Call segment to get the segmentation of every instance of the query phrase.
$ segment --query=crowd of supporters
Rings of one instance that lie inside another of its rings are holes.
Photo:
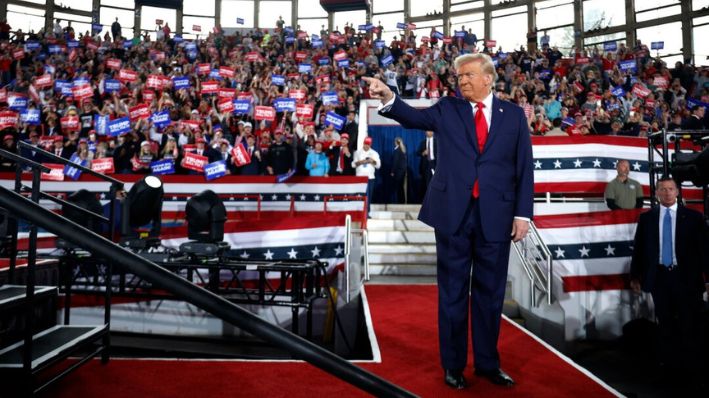
[[[603,46],[564,54],[546,41],[517,49],[494,48],[465,29],[448,38],[433,29],[428,37],[418,37],[406,25],[391,42],[381,41],[382,26],[367,26],[361,30],[347,24],[342,31],[305,32],[285,27],[280,19],[276,28],[226,34],[218,27],[196,40],[184,40],[165,26],[159,27],[156,41],[147,34],[129,40],[119,36],[120,30],[76,33],[70,25],[57,20],[51,32],[13,32],[7,21],[0,22],[0,124],[3,149],[15,149],[17,140],[25,140],[63,157],[79,159],[89,166],[99,158],[112,158],[115,173],[149,173],[156,161],[172,159],[176,173],[196,173],[197,167],[183,167],[188,153],[205,157],[208,163],[225,160],[229,174],[254,175],[277,175],[292,172],[302,175],[353,175],[351,160],[357,147],[359,102],[369,96],[361,76],[377,76],[404,98],[437,98],[458,93],[452,61],[463,52],[489,52],[497,66],[496,95],[516,103],[525,110],[531,135],[578,135],[595,134],[641,136],[660,129],[704,129],[709,123],[704,111],[709,101],[709,70],[678,62],[672,70],[639,41],[631,48],[621,43],[605,51]],[[47,161],[31,150],[23,154],[39,161]],[[9,170],[12,162],[1,160],[0,169]],[[305,162],[314,153],[317,165]],[[125,124],[113,123],[128,118]]]

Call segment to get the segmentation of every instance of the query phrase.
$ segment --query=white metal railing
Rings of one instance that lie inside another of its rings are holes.
[[[345,246],[344,251],[345,261],[344,265],[345,277],[345,301],[349,302],[353,296],[353,292],[358,292],[362,284],[370,279],[370,275],[368,251],[368,237],[366,229],[358,228],[353,228],[351,216],[346,214],[345,223]],[[362,250],[353,250],[353,235],[359,239],[357,247]]]
[[[537,306],[537,291],[547,296],[547,304],[551,305],[552,301],[552,256],[549,249],[542,239],[534,223],[530,221],[530,229],[525,239],[512,244],[530,281],[532,306]]]

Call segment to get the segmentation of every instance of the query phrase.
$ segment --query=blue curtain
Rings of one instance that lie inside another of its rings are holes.
[[[396,191],[391,173],[394,149],[394,141],[396,137],[401,137],[407,149],[407,199],[407,203],[421,203],[422,197],[422,180],[419,171],[420,158],[416,153],[420,144],[426,136],[422,130],[411,130],[398,126],[370,126],[368,132],[372,140],[372,148],[379,153],[382,164],[381,169],[377,171],[373,198],[372,203],[395,203]]]

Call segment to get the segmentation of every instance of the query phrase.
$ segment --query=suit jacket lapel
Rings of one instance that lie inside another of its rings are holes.
[[[660,246],[660,231],[659,227],[660,219],[660,208],[659,206],[653,209],[652,217],[652,221],[651,225],[652,229],[650,235],[652,239],[649,246],[651,248],[657,248],[651,259],[651,261],[657,261],[659,257],[661,249]]]
[[[468,101],[464,99],[459,100],[461,101],[456,101],[456,109],[463,121],[470,121],[462,123],[466,128],[464,133],[467,141],[472,145],[477,155],[480,153],[476,137],[476,132],[475,128],[474,117],[472,107]]]
[[[492,145],[498,134],[496,134],[499,128],[503,116],[501,104],[501,101],[493,94],[492,108],[491,113],[491,122],[488,131],[488,137],[485,145],[485,149],[489,148]]]

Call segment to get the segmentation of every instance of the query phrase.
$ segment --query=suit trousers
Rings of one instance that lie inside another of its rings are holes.
[[[480,207],[477,199],[471,199],[460,227],[454,235],[447,235],[436,231],[438,299],[439,348],[443,369],[465,369],[467,361],[468,329],[468,318],[471,324],[474,364],[475,368],[482,371],[493,370],[500,367],[499,355],[497,347],[506,283],[511,241],[489,242],[484,239],[480,222]]]

